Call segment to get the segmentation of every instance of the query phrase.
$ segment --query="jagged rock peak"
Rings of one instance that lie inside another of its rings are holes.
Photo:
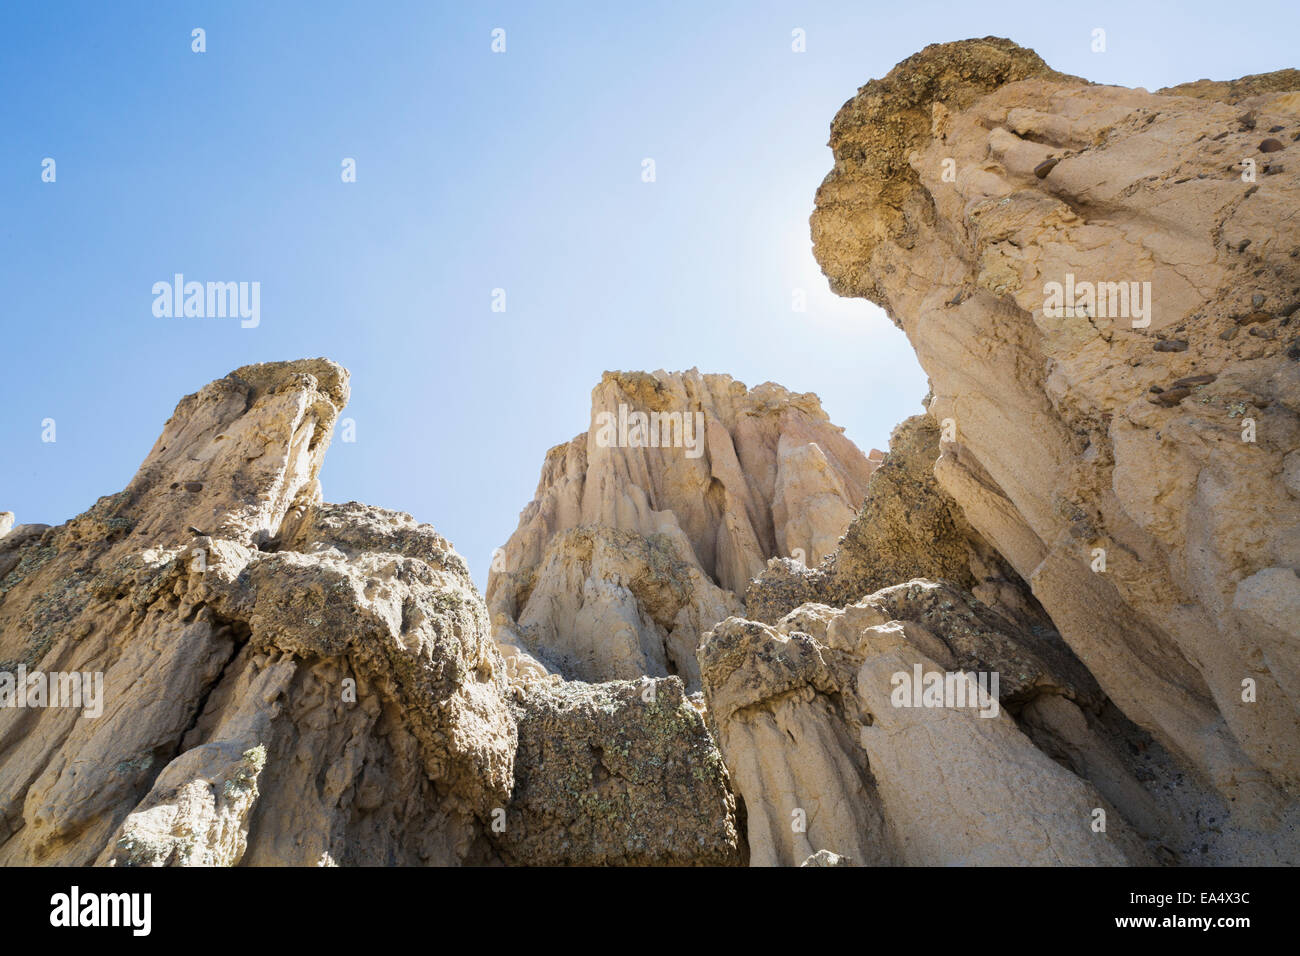
[[[866,456],[831,422],[815,394],[795,393],[769,382],[751,389],[727,375],[704,375],[693,369],[686,372],[606,372],[593,391],[589,430],[547,454],[535,496],[494,565],[486,593],[497,636],[511,661],[535,658],[561,673],[581,679],[608,679],[680,673],[692,689],[699,685],[695,651],[703,630],[740,608],[739,595],[771,557],[784,555],[815,564],[830,552],[855,515],[879,459]]]
[[[82,707],[0,707],[0,864],[207,865],[404,865],[476,863],[739,863],[742,851],[728,775],[699,715],[676,677],[634,685],[569,684],[553,679],[528,688],[511,685],[465,563],[444,538],[408,515],[354,502],[323,503],[317,477],[332,427],[347,398],[347,372],[325,359],[247,366],[183,399],[131,485],[61,526],[0,526],[0,672],[99,675]],[[602,781],[598,803],[577,798],[578,779]],[[558,745],[573,759],[544,762],[537,752]],[[649,761],[627,755],[632,740]]]

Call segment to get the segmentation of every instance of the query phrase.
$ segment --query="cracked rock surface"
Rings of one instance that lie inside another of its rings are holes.
[[[244,367],[183,399],[131,485],[57,528],[7,525],[0,543],[0,654],[10,668],[103,673],[103,714],[92,719],[71,708],[0,708],[0,864],[211,865],[455,864],[465,862],[732,862],[738,859],[734,809],[725,771],[701,720],[673,683],[658,696],[657,709],[618,703],[610,687],[555,682],[517,704],[467,567],[443,537],[403,514],[356,503],[324,504],[316,477],[335,421],[347,398],[347,372],[324,359]],[[581,764],[537,763],[518,780],[518,747],[537,748],[537,701],[558,696],[569,702],[544,723],[576,752],[644,743],[664,756],[619,770],[620,795],[635,812],[607,830],[588,830],[572,848],[528,835],[581,820],[582,805],[539,801]],[[689,806],[696,808],[666,832],[659,818]],[[487,834],[498,820],[507,821],[497,852]]]
[[[815,254],[836,291],[877,301],[908,336],[932,384],[929,417],[952,428],[934,465],[934,476],[974,529],[1012,565],[1074,653],[1123,715],[1150,735],[1266,843],[1271,832],[1294,853],[1300,760],[1296,601],[1300,594],[1300,505],[1291,462],[1300,452],[1300,164],[1285,160],[1300,129],[1300,75],[1293,70],[1225,83],[1196,83],[1155,93],[1089,83],[1057,73],[1011,41],[988,38],[928,47],[860,90],[837,114],[830,135],[836,164],[818,191],[812,226]],[[1049,282],[1116,283],[1069,316],[1048,307]],[[1125,313],[1118,283],[1149,283],[1148,314]],[[1273,128],[1284,149],[1261,146]]]

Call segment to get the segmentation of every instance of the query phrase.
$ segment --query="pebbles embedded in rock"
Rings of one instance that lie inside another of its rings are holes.
[[[1179,352],[1186,351],[1188,347],[1188,342],[1184,340],[1163,340],[1155,342],[1153,346],[1154,351],[1161,352]]]
[[[1053,158],[1049,158],[1036,166],[1033,172],[1036,177],[1040,180],[1046,178],[1049,173],[1053,170],[1060,160]]]
[[[1280,151],[1285,148],[1283,143],[1280,140],[1270,137],[1263,140],[1258,147],[1260,152],[1268,153]]]
[[[1146,397],[1150,403],[1164,407],[1171,407],[1176,405],[1184,398],[1188,397],[1191,393],[1191,388],[1173,388],[1160,392],[1150,391]]]
[[[184,486],[185,491],[195,493],[202,491],[204,485],[200,482],[187,482]]]
[[[1175,389],[1187,387],[1187,388],[1210,384],[1216,380],[1217,375],[1210,373],[1205,373],[1181,378],[1172,383],[1170,388]]]
[[[1257,310],[1250,313],[1233,317],[1236,322],[1240,325],[1247,325],[1267,321],[1273,318],[1271,313],[1264,311]]]

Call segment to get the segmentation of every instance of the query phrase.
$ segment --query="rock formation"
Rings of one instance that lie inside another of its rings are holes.
[[[1004,39],[931,46],[857,92],[831,125],[835,166],[816,193],[814,250],[835,291],[877,301],[909,337],[932,384],[925,412],[895,429],[887,456],[863,456],[809,395],[697,373],[607,373],[594,391],[589,430],[548,453],[535,497],[495,561],[484,601],[449,542],[410,516],[357,503],[326,504],[316,476],[347,394],[347,372],[324,359],[247,366],[183,399],[131,484],[62,526],[22,525],[0,512],[0,698],[31,697],[25,676],[101,675],[103,691],[72,706],[0,706],[0,864],[206,865],[337,864],[1070,865],[1300,863],[1300,173],[1286,155],[1300,148],[1300,71],[1146,91],[1086,84]]]
[[[513,707],[520,741],[515,760],[515,787],[501,833],[488,829],[498,860],[509,864],[734,865],[742,861],[743,845],[727,770],[695,704],[688,700],[677,677],[589,685],[579,682],[531,682]]]
[[[1117,815],[1103,834],[1090,829],[1094,811],[1110,806],[1092,786],[1042,752],[992,700],[985,708],[898,706],[892,696],[895,673],[998,669],[1016,682],[1004,699],[1051,693],[1085,698],[1095,693],[1085,673],[1071,674],[1068,658],[1053,664],[1021,649],[997,620],[949,586],[917,581],[891,588],[844,609],[805,604],[774,627],[733,617],[712,631],[701,651],[706,695],[720,745],[747,809],[750,856],[755,865],[796,865],[817,850],[833,847],[864,865],[1064,864],[1099,865],[1150,862],[1141,836]]]
[[[591,429],[548,452],[536,493],[494,566],[486,592],[496,635],[508,654],[585,681],[680,674],[692,691],[700,686],[696,651],[703,633],[740,608],[738,596],[772,556],[789,556],[814,564],[830,553],[858,510],[877,460],[866,457],[829,420],[814,394],[794,394],[770,382],[751,389],[725,375],[703,375],[694,370],[684,373],[606,373],[592,394]],[[685,441],[665,424],[637,437],[633,416],[684,423]]]
[[[1300,495],[1295,478],[1300,445],[1300,345],[1293,320],[1300,305],[1300,167],[1285,159],[1300,132],[1300,83],[1294,70],[1231,84],[1198,83],[1157,93],[1094,85],[1052,71],[1031,51],[991,38],[930,47],[866,86],[839,111],[831,130],[835,166],[818,191],[812,223],[815,253],[836,292],[866,297],[883,306],[908,336],[932,383],[929,417],[952,428],[933,471],[972,527],[1012,565],[1110,700],[1232,810],[1232,823],[1279,835],[1293,861],[1300,748],[1297,717],[1300,563]]]
[[[102,715],[67,707],[0,708],[0,863],[141,865],[322,864],[448,864],[460,862],[737,862],[740,855],[727,773],[677,677],[642,688],[545,682],[511,688],[465,564],[444,539],[409,516],[359,504],[324,504],[316,478],[334,423],[348,396],[347,374],[331,362],[315,360],[244,367],[183,400],[130,486],[59,528],[18,526],[0,539],[0,671],[103,674]],[[588,812],[613,818],[603,828],[588,827]]]
[[[750,583],[743,598],[748,617],[773,624],[798,605],[809,602],[843,606],[884,587],[916,578],[944,579],[972,593],[986,605],[994,606],[1030,625],[1051,625],[1016,571],[969,525],[956,502],[934,481],[933,464],[939,453],[939,427],[924,414],[903,421],[891,436],[888,456],[871,476],[865,501],[835,550],[814,568],[783,558],[775,558]]]
[[[744,602],[751,621],[732,618],[714,630],[701,650],[710,718],[747,816],[752,859],[789,866],[813,847],[858,847],[861,860],[885,863],[1103,862],[1101,832],[1121,835],[1110,862],[1273,862],[1294,860],[1295,843],[1234,820],[1229,803],[1195,780],[1146,732],[1124,716],[1062,640],[1025,583],[968,524],[932,475],[940,436],[934,423],[919,415],[896,428],[885,463],[872,475],[863,509],[833,554],[814,570],[776,559],[748,587]],[[1037,848],[1005,838],[1007,794],[975,779],[961,783],[962,812],[948,805],[955,797],[934,789],[933,778],[964,780],[971,753],[981,750],[962,721],[918,708],[876,713],[893,690],[893,678],[919,662],[925,672],[998,674],[999,726],[1019,729],[980,758],[992,772],[985,783],[1036,773],[1046,755],[1074,775],[1046,788],[1035,816],[1056,823],[1024,831]],[[903,740],[921,734],[933,759],[899,762],[893,747],[868,746],[865,727],[887,726]],[[919,857],[888,844],[908,831],[937,833],[932,820],[954,815],[963,822]],[[889,765],[899,775],[892,809],[875,794],[875,775]],[[804,837],[787,826],[795,805],[809,813]],[[799,662],[790,649],[808,648],[799,667],[774,668],[770,661]],[[1092,831],[1097,809],[1107,813],[1109,830]],[[727,651],[739,633],[745,634],[746,654]],[[903,585],[883,584],[910,572],[917,578]],[[1079,814],[1079,794],[1090,794],[1088,814]],[[1050,856],[1072,844],[1077,855]],[[792,744],[818,738],[817,748]],[[782,747],[779,726],[793,741]]]

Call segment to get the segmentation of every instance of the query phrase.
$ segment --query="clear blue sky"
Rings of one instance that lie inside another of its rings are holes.
[[[605,369],[692,368],[814,392],[860,447],[884,446],[895,422],[918,411],[926,381],[903,338],[873,305],[832,297],[811,256],[807,222],[815,189],[830,166],[828,123],[859,86],[930,42],[1000,34],[1037,50],[1053,67],[1094,80],[1153,88],[1202,77],[1222,79],[1300,64],[1295,3],[742,3],[6,3],[0,14],[0,286],[5,296],[0,379],[0,506],[24,522],[61,523],[127,483],[181,396],[245,363],[325,355],[351,369],[357,443],[333,442],[322,477],[328,501],[358,500],[411,513],[451,538],[483,583],[492,549],[505,541],[534,490],[545,449],[586,429],[590,391]],[[155,319],[151,286],[178,271],[193,279],[261,282],[261,326],[244,330],[235,319]],[[357,183],[340,182],[342,158],[357,159]],[[808,290],[808,313],[791,311],[791,289]],[[41,419],[57,420],[57,443],[41,443]],[[207,53],[191,53],[191,28],[205,28]],[[1107,52],[1090,51],[1092,28],[1107,30]],[[41,183],[43,158],[57,160],[57,182]],[[491,30],[506,29],[506,53],[491,53]],[[807,53],[791,52],[792,29],[806,30]],[[505,288],[507,312],[490,311],[492,289]],[[657,182],[640,181],[644,157],[655,159]]]

